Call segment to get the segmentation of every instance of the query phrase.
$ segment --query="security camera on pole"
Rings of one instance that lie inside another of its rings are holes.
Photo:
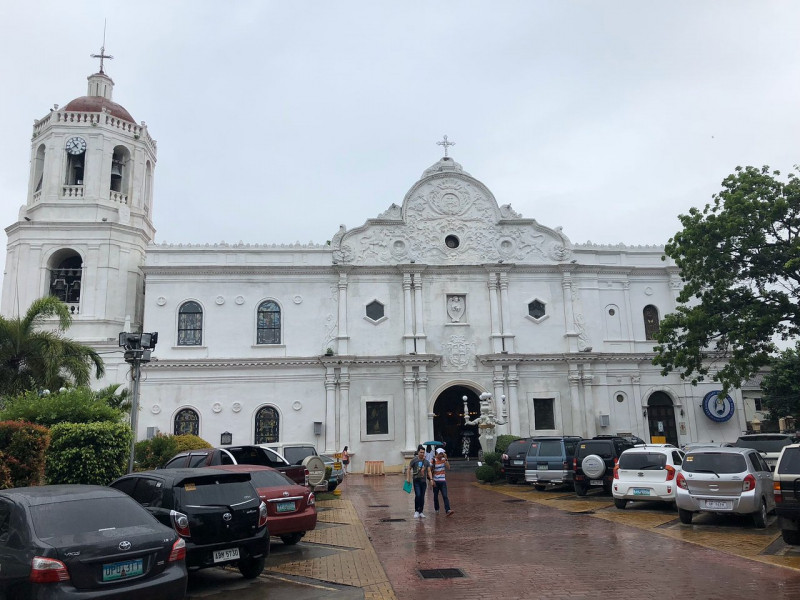
[[[151,352],[156,346],[158,339],[158,333],[136,333],[120,332],[119,337],[119,346],[125,348],[124,360],[131,365],[131,376],[133,384],[130,423],[132,434],[129,462],[128,473],[134,472],[134,453],[137,437],[139,402],[139,386],[141,371],[141,364],[151,362]]]

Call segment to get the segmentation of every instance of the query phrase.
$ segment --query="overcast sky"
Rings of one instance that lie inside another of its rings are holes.
[[[99,52],[107,19],[106,52],[115,57],[104,67],[115,83],[114,96],[158,141],[154,218],[157,242],[188,243],[325,243],[342,224],[352,229],[397,203],[443,151],[436,143],[446,134],[456,143],[449,154],[492,191],[498,201],[549,227],[559,226],[574,243],[664,244],[680,227],[677,215],[705,205],[737,165],[770,165],[785,172],[800,160],[800,3],[760,1],[502,2],[435,1],[369,2],[179,1],[91,2],[6,2],[0,12],[1,77],[0,224],[12,225],[27,195],[32,121],[86,93],[86,78],[100,66],[88,55]]]

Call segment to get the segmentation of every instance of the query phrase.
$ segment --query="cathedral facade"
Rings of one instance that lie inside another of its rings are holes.
[[[348,445],[356,471],[368,460],[382,460],[389,470],[398,468],[419,443],[435,439],[473,455],[478,451],[476,431],[463,423],[479,414],[478,396],[487,392],[502,435],[636,435],[649,442],[681,444],[691,441],[732,440],[746,429],[739,390],[721,399],[713,382],[692,386],[674,373],[664,377],[651,361],[660,317],[674,310],[682,279],[674,263],[663,258],[663,247],[604,246],[572,243],[561,227],[549,228],[505,205],[446,153],[384,211],[352,230],[340,225],[329,243],[317,245],[223,244],[157,244],[151,219],[157,148],[144,123],[136,124],[128,111],[112,100],[113,81],[101,70],[88,78],[88,94],[52,111],[34,124],[28,194],[16,222],[7,227],[8,249],[2,300],[3,315],[19,314],[36,298],[52,293],[67,303],[75,318],[68,335],[101,351],[108,368],[105,383],[130,381],[130,370],[117,343],[120,331],[159,333],[152,361],[142,366],[138,436],[192,431],[215,445],[225,443],[314,442],[320,452],[336,452]]]

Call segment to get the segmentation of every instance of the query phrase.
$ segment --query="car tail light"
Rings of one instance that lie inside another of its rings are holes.
[[[755,477],[751,474],[748,474],[743,481],[742,487],[742,491],[750,491],[755,489],[756,483]]]
[[[616,479],[620,479],[619,472],[619,466],[620,465],[616,464],[613,470],[613,478]]]
[[[185,540],[180,536],[173,545],[167,562],[173,562],[177,561],[184,560],[186,556],[186,545]]]
[[[666,481],[672,481],[675,477],[676,473],[676,469],[674,467],[670,465],[666,465],[665,469],[667,472]]]
[[[679,488],[686,490],[688,490],[688,485],[686,480],[682,473],[678,473],[677,476],[676,483]]]
[[[577,471],[578,463],[577,458],[573,458],[573,470],[576,471]]]
[[[259,528],[265,526],[267,523],[267,516],[268,512],[267,509],[267,505],[262,501],[259,507],[259,521],[258,526]]]
[[[309,493],[307,501],[307,505],[310,506],[314,506],[315,504],[315,497],[314,493]]]
[[[309,471],[306,467],[304,474],[305,482],[305,486],[309,487]]]
[[[783,499],[782,495],[781,484],[778,480],[773,482],[774,497],[775,503],[782,503]]]
[[[189,525],[189,521],[187,515],[171,509],[170,514],[171,521],[173,527],[178,534],[183,537],[191,537],[191,533]]]
[[[69,573],[65,564],[59,560],[36,556],[32,559],[29,580],[34,583],[54,583],[68,581],[70,580]]]

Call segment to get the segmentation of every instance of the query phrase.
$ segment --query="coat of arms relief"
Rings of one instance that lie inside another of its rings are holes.
[[[449,371],[461,371],[467,368],[476,366],[476,347],[475,343],[466,339],[466,336],[460,335],[453,335],[444,345],[442,356],[442,370]]]

